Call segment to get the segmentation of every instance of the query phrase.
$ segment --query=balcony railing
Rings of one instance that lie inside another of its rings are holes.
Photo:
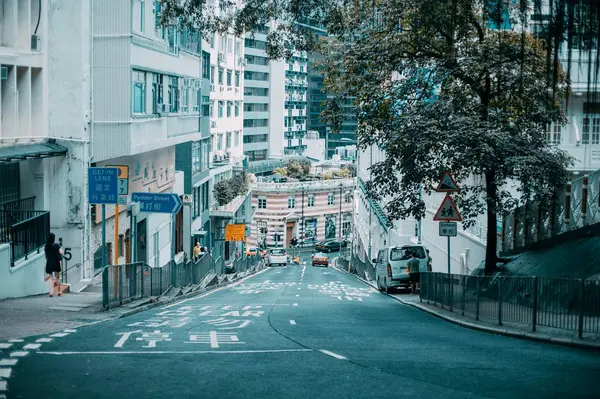
[[[44,245],[47,237],[50,232],[50,213],[47,211],[23,210],[0,210],[0,242],[9,243],[11,247],[11,266],[14,266],[16,260],[23,258],[27,259],[30,254],[39,252]]]
[[[33,210],[35,207],[35,201],[36,197],[32,196],[27,198],[11,201],[0,204],[0,211],[6,211],[10,210],[19,211],[24,211]]]

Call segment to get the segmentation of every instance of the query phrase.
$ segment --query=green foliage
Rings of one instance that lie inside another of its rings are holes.
[[[311,165],[310,161],[302,159],[298,159],[296,160],[291,160],[286,163],[285,168],[287,172],[286,175],[292,178],[299,179],[310,175]]]
[[[232,178],[220,181],[215,184],[213,190],[213,194],[215,199],[220,206],[225,205],[229,203],[237,197],[246,193],[248,189],[250,181],[248,174],[244,172],[234,175]]]

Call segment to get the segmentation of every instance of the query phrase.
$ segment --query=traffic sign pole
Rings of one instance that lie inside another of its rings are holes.
[[[106,205],[102,203],[102,251],[101,249],[102,255],[102,268],[107,265],[106,264],[107,257],[106,246]]]
[[[448,249],[448,274],[452,273],[451,272],[451,256],[450,252],[451,248],[450,241],[450,236],[447,237]]]

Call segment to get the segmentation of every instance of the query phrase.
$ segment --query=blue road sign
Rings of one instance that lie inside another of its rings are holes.
[[[139,202],[141,212],[158,213],[164,213],[175,214],[182,208],[182,202],[178,194],[172,193],[159,193],[137,192],[132,194],[132,202]]]
[[[118,204],[118,182],[119,170],[116,168],[94,167],[90,167],[88,170],[88,199],[90,204]]]

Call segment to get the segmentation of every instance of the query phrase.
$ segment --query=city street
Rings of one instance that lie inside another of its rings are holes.
[[[597,379],[600,374],[600,354],[593,352],[491,335],[454,325],[404,305],[354,278],[331,268],[311,267],[309,257],[305,256],[306,264],[271,268],[223,289],[147,311],[130,317],[27,339],[23,342],[0,342],[0,376],[4,378],[0,393],[8,398],[126,398],[218,398],[279,398],[440,397],[447,398],[598,397]]]

